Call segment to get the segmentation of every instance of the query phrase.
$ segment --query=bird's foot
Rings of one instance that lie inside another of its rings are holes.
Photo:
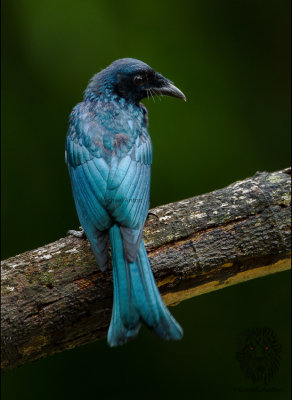
[[[68,230],[67,233],[69,235],[71,235],[78,238],[86,238],[86,235],[84,230],[81,225],[79,228],[79,231],[75,230]]]
[[[151,216],[154,216],[159,220],[158,214],[157,216],[156,214],[152,212],[148,212],[147,219]]]

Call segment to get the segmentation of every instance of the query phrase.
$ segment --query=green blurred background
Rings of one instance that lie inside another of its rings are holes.
[[[154,150],[154,159],[152,171],[151,207],[214,190],[263,170],[271,171],[287,167],[290,163],[290,55],[289,50],[290,0],[184,0],[176,1],[52,0],[2,0],[2,259],[45,244],[64,236],[67,230],[78,226],[67,170],[64,161],[64,145],[68,116],[73,106],[79,101],[90,77],[116,59],[126,57],[141,59],[173,81],[187,95],[187,104],[171,98],[143,101],[150,113],[150,129]],[[290,294],[289,271],[189,300],[171,310],[185,330],[184,339],[178,343],[163,343],[144,328],[136,340],[121,348],[109,350],[105,340],[56,355],[5,374],[2,381],[2,391],[4,400],[25,399],[186,399],[289,398],[290,344],[289,299]],[[266,325],[276,331],[283,348],[280,369],[275,379],[263,391],[244,378],[235,359],[235,346],[238,335],[247,328]]]

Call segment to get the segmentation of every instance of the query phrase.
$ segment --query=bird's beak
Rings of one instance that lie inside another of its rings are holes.
[[[168,82],[168,84],[160,88],[155,88],[155,93],[157,94],[169,96],[181,99],[185,101],[186,101],[186,97],[182,91],[181,91],[174,85],[170,82]]]
[[[169,96],[181,99],[185,101],[186,101],[186,97],[183,92],[176,87],[173,83],[160,75],[159,83],[160,83],[159,87],[154,87],[153,90],[155,94]]]

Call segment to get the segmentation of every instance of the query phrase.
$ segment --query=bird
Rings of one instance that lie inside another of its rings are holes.
[[[165,340],[180,340],[183,335],[183,330],[164,304],[156,284],[142,237],[144,225],[148,215],[150,196],[150,181],[152,157],[152,144],[148,130],[148,111],[140,100],[155,95],[171,96],[186,101],[185,95],[169,80],[142,61],[131,58],[123,58],[115,61],[92,77],[85,91],[83,100],[74,107],[69,117],[69,126],[66,138],[65,159],[68,166],[74,200],[80,223],[85,232],[100,270],[105,271],[108,266],[108,244],[111,247],[114,289],[112,314],[107,336],[107,341],[110,347],[119,346],[136,337],[143,322],[159,337]]]

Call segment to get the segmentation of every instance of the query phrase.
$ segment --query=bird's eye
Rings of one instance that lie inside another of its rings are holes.
[[[133,80],[136,86],[142,86],[145,82],[145,78],[141,75],[138,75],[134,76]]]

